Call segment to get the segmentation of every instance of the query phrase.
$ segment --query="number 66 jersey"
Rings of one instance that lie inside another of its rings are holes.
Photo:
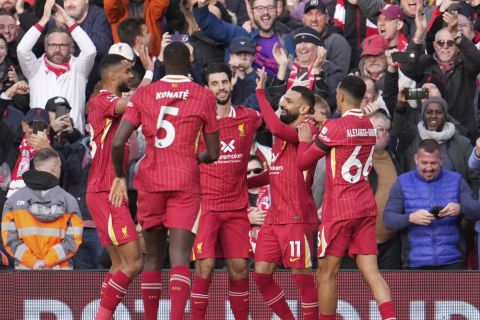
[[[353,219],[377,215],[376,204],[372,189],[368,181],[368,175],[372,166],[372,156],[376,140],[376,132],[367,116],[359,109],[354,109],[346,112],[338,119],[328,120],[315,141],[316,147],[327,153],[326,162],[326,178],[325,193],[323,201],[323,222]]]
[[[141,124],[143,134],[146,140],[146,157],[141,161],[138,172],[135,178],[135,185],[138,190],[150,192],[171,191],[199,191],[199,173],[196,152],[199,136],[203,133],[213,133],[219,130],[216,118],[216,101],[214,95],[207,89],[193,82],[187,77],[180,75],[168,75],[149,85],[138,89],[132,97],[123,118],[137,127]]]

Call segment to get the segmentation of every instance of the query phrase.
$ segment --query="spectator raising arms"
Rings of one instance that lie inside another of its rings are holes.
[[[62,96],[68,100],[72,108],[71,114],[75,127],[83,133],[84,129],[85,94],[87,81],[95,60],[96,50],[94,45],[88,36],[76,22],[73,18],[69,16],[63,8],[56,4],[54,0],[46,0],[43,16],[36,25],[30,28],[18,45],[17,52],[20,65],[23,73],[28,80],[30,87],[30,104],[32,108],[46,105],[47,100],[54,96]],[[56,19],[68,27],[68,31],[57,29],[52,29],[45,35],[45,54],[38,59],[31,50],[41,35],[52,14],[53,9],[56,13]],[[73,40],[77,43],[81,51],[78,57],[72,56]]]

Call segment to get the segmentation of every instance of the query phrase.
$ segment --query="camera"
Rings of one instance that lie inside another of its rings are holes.
[[[429,97],[429,93],[428,89],[422,88],[404,88],[406,89],[402,90],[402,94],[404,95],[405,99],[410,100],[417,100],[428,99]]]
[[[440,219],[443,217],[439,217],[439,212],[444,208],[440,206],[435,206],[431,208],[429,212],[433,215],[434,215],[436,219]]]

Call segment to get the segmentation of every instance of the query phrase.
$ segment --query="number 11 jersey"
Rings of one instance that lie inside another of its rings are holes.
[[[162,79],[147,86],[138,89],[131,99],[123,119],[130,122],[136,127],[142,124],[142,132],[146,140],[146,157],[141,161],[138,172],[135,178],[135,185],[138,190],[149,192],[172,191],[199,191],[199,171],[196,154],[199,136],[202,132],[211,133],[218,131],[218,126],[216,118],[216,101],[214,95],[207,89],[193,82],[187,77],[179,75],[167,75]]]
[[[323,214],[322,221],[336,221],[360,218],[370,216],[375,216],[377,212],[376,204],[372,189],[367,179],[372,166],[372,156],[376,140],[376,131],[373,127],[368,117],[364,116],[360,108],[345,112],[340,119],[328,120],[320,132],[315,142],[320,149],[329,151],[326,158],[326,182],[322,208]]]

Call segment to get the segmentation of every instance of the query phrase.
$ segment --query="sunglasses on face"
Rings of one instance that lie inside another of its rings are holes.
[[[454,40],[438,40],[436,41],[435,41],[438,46],[443,47],[452,47],[454,44]]]
[[[264,171],[263,170],[262,168],[253,168],[255,169],[251,169],[247,170],[247,175],[252,173],[257,174],[259,174]]]

